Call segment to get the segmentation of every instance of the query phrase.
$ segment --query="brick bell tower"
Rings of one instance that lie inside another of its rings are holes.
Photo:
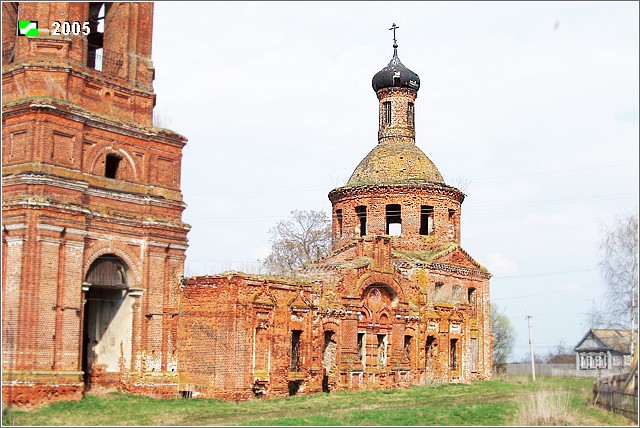
[[[329,195],[333,208],[333,249],[338,249],[360,237],[378,235],[390,235],[392,246],[397,249],[411,252],[433,251],[449,244],[460,244],[460,212],[464,194],[457,189],[446,184],[436,166],[415,144],[415,103],[420,85],[419,76],[402,64],[397,53],[398,46],[394,34],[393,57],[387,66],[373,76],[372,85],[379,101],[379,120],[378,143],[356,168],[345,186],[332,190]]]
[[[155,396],[177,395],[176,335],[179,298],[189,226],[180,219],[185,206],[180,188],[181,156],[187,138],[152,124],[156,96],[153,91],[154,68],[151,59],[153,11],[152,2],[3,2],[2,7],[2,98],[2,398],[4,403],[31,404],[58,399],[80,398],[84,390],[96,387],[117,388]]]

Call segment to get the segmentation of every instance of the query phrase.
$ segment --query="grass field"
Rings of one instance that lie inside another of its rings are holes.
[[[543,425],[566,425],[609,426],[636,425],[623,417],[590,405],[592,379],[538,378],[535,383],[524,377],[501,377],[491,381],[480,381],[469,384],[448,384],[393,390],[326,393],[303,396],[235,402],[212,399],[181,399],[159,400],[114,392],[99,396],[89,394],[81,401],[55,403],[29,410],[3,409],[2,425],[67,425],[71,426],[156,425],[287,425],[353,425],[452,426]]]

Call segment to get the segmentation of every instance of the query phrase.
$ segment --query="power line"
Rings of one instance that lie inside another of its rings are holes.
[[[539,276],[552,275],[568,273],[582,272],[596,270],[598,267],[594,267],[590,268],[573,270],[561,271],[549,272],[530,274],[517,275],[507,276],[497,276],[491,278],[493,279],[503,279],[523,277]]]

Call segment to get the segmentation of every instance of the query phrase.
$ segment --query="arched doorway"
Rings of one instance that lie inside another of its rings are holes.
[[[85,388],[89,389],[92,385],[98,385],[108,386],[117,382],[120,377],[120,373],[129,369],[131,362],[131,355],[133,304],[133,297],[129,295],[130,277],[129,269],[125,262],[114,254],[108,254],[97,258],[90,267],[85,278],[84,286],[86,303],[84,307],[82,368],[84,375]]]

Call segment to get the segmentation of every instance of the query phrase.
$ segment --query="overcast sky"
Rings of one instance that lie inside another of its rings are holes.
[[[156,70],[157,115],[164,126],[189,138],[183,153],[182,188],[187,206],[183,219],[191,225],[185,270],[187,276],[219,273],[229,269],[254,273],[270,250],[268,230],[294,210],[323,210],[330,216],[329,190],[344,185],[357,165],[377,143],[378,102],[371,85],[372,76],[389,62],[393,54],[391,24],[397,23],[398,53],[402,63],[420,76],[421,85],[416,102],[416,143],[438,167],[447,183],[461,188],[467,195],[462,207],[462,247],[491,271],[491,300],[505,311],[518,333],[513,358],[520,361],[529,351],[526,315],[532,316],[534,350],[543,355],[561,342],[573,348],[591,326],[585,322],[585,314],[604,292],[598,269],[601,222],[609,224],[615,216],[638,212],[638,103],[639,83],[638,2],[186,2],[160,1],[155,5],[153,59]]]

